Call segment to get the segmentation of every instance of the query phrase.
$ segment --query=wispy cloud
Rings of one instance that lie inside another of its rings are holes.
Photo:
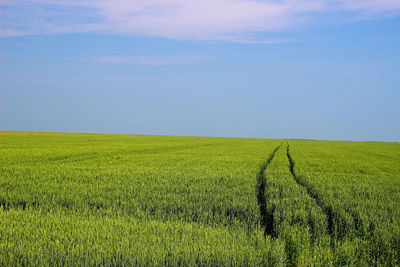
[[[104,56],[96,58],[91,60],[97,63],[118,64],[131,64],[144,65],[154,66],[177,65],[181,65],[190,64],[196,62],[200,60],[203,60],[208,57],[206,55],[192,54],[180,54],[182,55],[164,56],[166,55],[154,56],[155,55],[149,56]]]
[[[146,36],[156,36],[176,39],[199,40],[216,40],[271,43],[279,40],[267,40],[256,38],[248,38],[256,33],[278,32],[283,30],[294,29],[300,25],[312,25],[316,23],[326,23],[331,18],[340,18],[341,22],[350,21],[356,19],[368,19],[399,15],[400,11],[400,0],[394,0],[189,0],[116,0],[112,1],[100,0],[0,0],[1,36],[13,36],[33,34],[51,34],[85,32],[94,32]]]

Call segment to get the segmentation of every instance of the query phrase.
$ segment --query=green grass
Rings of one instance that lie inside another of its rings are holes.
[[[375,265],[400,266],[400,143],[375,143],[192,137],[8,132],[0,132],[0,266],[19,265],[210,265],[244,265],[291,266]]]

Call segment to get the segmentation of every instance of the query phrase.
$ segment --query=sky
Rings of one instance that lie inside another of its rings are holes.
[[[113,0],[0,0],[0,130],[109,133],[201,136],[386,141],[400,141],[400,0],[158,0]]]

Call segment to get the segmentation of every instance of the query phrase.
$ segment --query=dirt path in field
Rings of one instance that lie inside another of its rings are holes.
[[[287,145],[287,156],[290,166],[289,166],[291,174],[298,185],[306,189],[307,192],[310,197],[314,199],[316,203],[322,210],[326,215],[327,216],[328,224],[328,233],[330,236],[331,242],[331,246],[333,246],[334,238],[333,212],[332,206],[330,206],[326,204],[319,198],[318,194],[314,192],[310,186],[300,179],[299,178],[296,174],[294,170],[294,162],[291,156],[290,151],[290,147],[288,143]]]
[[[274,210],[268,210],[266,206],[265,190],[266,184],[266,178],[264,174],[265,170],[273,159],[277,151],[282,145],[282,144],[277,147],[274,150],[265,162],[261,167],[257,175],[257,196],[258,202],[261,218],[261,225],[264,229],[264,236],[270,235],[271,236],[276,237],[273,221],[274,221],[273,214]]]

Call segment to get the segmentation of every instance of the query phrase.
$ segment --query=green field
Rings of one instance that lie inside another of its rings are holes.
[[[304,266],[400,266],[400,143],[390,143],[289,140],[121,135],[8,132],[0,132],[0,266],[31,265],[140,265],[144,266],[167,265]]]

